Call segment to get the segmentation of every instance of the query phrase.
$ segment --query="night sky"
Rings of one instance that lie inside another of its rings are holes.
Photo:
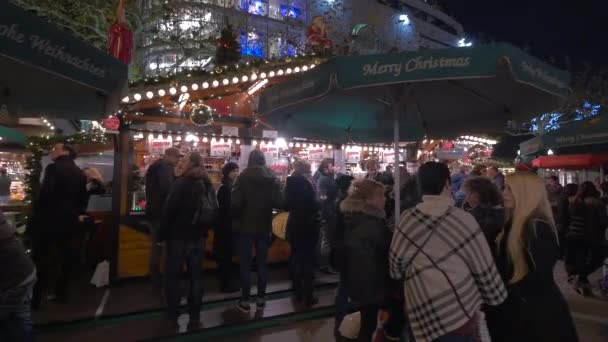
[[[533,55],[543,58],[555,57],[559,60],[563,60],[563,56],[569,56],[574,64],[584,61],[588,61],[596,65],[608,66],[608,1],[602,0],[583,0],[571,1],[537,0],[442,0],[442,5],[445,12],[455,17],[463,25],[467,35],[473,37],[473,43],[480,33],[490,35],[496,41],[507,41],[521,47],[528,45]]]

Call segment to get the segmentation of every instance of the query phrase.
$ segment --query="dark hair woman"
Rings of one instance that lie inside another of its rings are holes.
[[[292,265],[293,286],[296,294],[296,300],[307,306],[312,306],[317,302],[313,295],[313,287],[316,253],[316,248],[320,233],[319,216],[320,205],[313,179],[310,164],[302,160],[296,160],[293,165],[294,170],[291,176],[287,177],[285,190],[286,208],[289,212],[286,230],[286,237],[291,246],[292,253],[291,257]]]
[[[161,215],[161,227],[160,231],[161,241],[166,241],[166,294],[169,319],[176,325],[179,312],[179,276],[184,262],[190,275],[190,294],[188,298],[188,303],[190,315],[190,325],[195,326],[200,325],[200,314],[202,295],[200,272],[204,254],[203,242],[207,235],[206,230],[210,227],[203,227],[196,223],[194,218],[198,209],[201,197],[206,197],[210,192],[215,196],[214,189],[205,169],[201,155],[197,153],[187,153],[178,163],[175,171],[177,178],[172,185]]]
[[[236,280],[236,276],[233,271],[232,262],[234,240],[232,229],[231,200],[231,194],[234,182],[239,172],[239,166],[233,162],[228,162],[222,168],[222,184],[217,193],[219,208],[219,217],[218,224],[215,230],[213,245],[214,254],[217,259],[220,278],[220,285],[221,291],[226,293],[235,292],[239,290]]]
[[[603,262],[603,248],[604,234],[608,221],[605,206],[600,199],[600,193],[592,182],[586,181],[581,184],[575,196],[570,198],[567,218],[563,221],[568,224],[565,235],[566,243],[566,268],[569,274],[569,279],[575,290],[586,297],[592,294],[588,276],[599,268]]]
[[[502,196],[497,186],[493,181],[486,177],[474,177],[466,180],[463,186],[466,197],[465,209],[474,216],[481,228],[484,234],[492,252],[496,253],[496,240],[505,223],[505,210],[502,205]]]

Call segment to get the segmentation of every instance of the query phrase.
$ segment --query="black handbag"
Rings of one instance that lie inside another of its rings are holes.
[[[211,186],[205,186],[204,181],[199,181],[195,186],[195,200],[197,204],[197,208],[193,217],[192,224],[196,226],[201,226],[207,228],[217,223],[219,216],[219,206],[216,194]]]

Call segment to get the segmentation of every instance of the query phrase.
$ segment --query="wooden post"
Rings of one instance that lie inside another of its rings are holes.
[[[118,262],[120,225],[122,217],[128,214],[128,188],[130,169],[129,169],[131,154],[130,127],[121,120],[119,130],[119,134],[114,141],[114,162],[112,192],[112,225],[113,229],[112,234],[112,250],[110,264],[110,276],[113,280],[117,276]]]

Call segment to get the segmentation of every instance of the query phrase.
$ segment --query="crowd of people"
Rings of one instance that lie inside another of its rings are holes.
[[[588,276],[600,267],[604,257],[604,235],[608,222],[605,203],[594,183],[568,184],[563,190],[554,177],[545,182],[533,172],[521,171],[505,176],[496,168],[475,168],[469,173],[464,167],[452,176],[445,163],[425,162],[414,176],[402,169],[382,173],[376,160],[366,163],[367,175],[362,179],[335,173],[331,160],[324,160],[315,174],[306,160],[295,160],[284,185],[266,165],[265,155],[258,149],[250,153],[247,167],[241,171],[236,163],[224,164],[221,185],[216,192],[200,154],[192,152],[182,155],[178,149],[167,149],[164,156],[149,167],[146,174],[147,218],[149,222],[151,243],[150,271],[154,289],[164,290],[169,322],[175,326],[180,312],[179,274],[185,265],[190,280],[188,303],[191,325],[199,327],[203,291],[200,267],[205,256],[204,243],[210,229],[214,230],[214,255],[218,263],[222,292],[242,292],[234,307],[246,314],[254,303],[258,311],[265,308],[268,277],[268,253],[271,243],[273,214],[278,210],[287,211],[286,238],[291,247],[290,273],[297,304],[310,308],[318,302],[314,292],[314,278],[318,267],[340,275],[335,301],[335,336],[340,339],[340,326],[345,317],[356,309],[362,316],[357,341],[371,341],[374,334],[386,340],[435,341],[579,341],[568,306],[552,275],[557,260],[563,256],[571,284],[583,295],[591,295]],[[74,162],[76,151],[69,145],[57,144],[51,152],[52,163],[46,169],[39,197],[34,203],[33,264],[0,216],[0,242],[3,246],[0,261],[6,258],[21,260],[10,276],[0,276],[2,309],[0,315],[10,315],[21,333],[30,334],[29,301],[38,306],[47,282],[49,248],[58,247],[61,272],[54,290],[59,299],[66,300],[78,225],[82,223],[88,194],[100,193],[101,175],[93,169],[81,170]],[[400,217],[395,217],[394,178],[400,177]],[[252,262],[256,260],[257,294],[252,296]],[[377,326],[380,309],[390,314],[379,331]],[[6,293],[19,298],[5,311]],[[160,264],[162,252],[166,253],[164,278],[161,282]],[[236,254],[239,258],[238,277],[231,258]],[[52,222],[56,230],[44,230],[45,222]],[[330,253],[319,253],[325,244]]]

